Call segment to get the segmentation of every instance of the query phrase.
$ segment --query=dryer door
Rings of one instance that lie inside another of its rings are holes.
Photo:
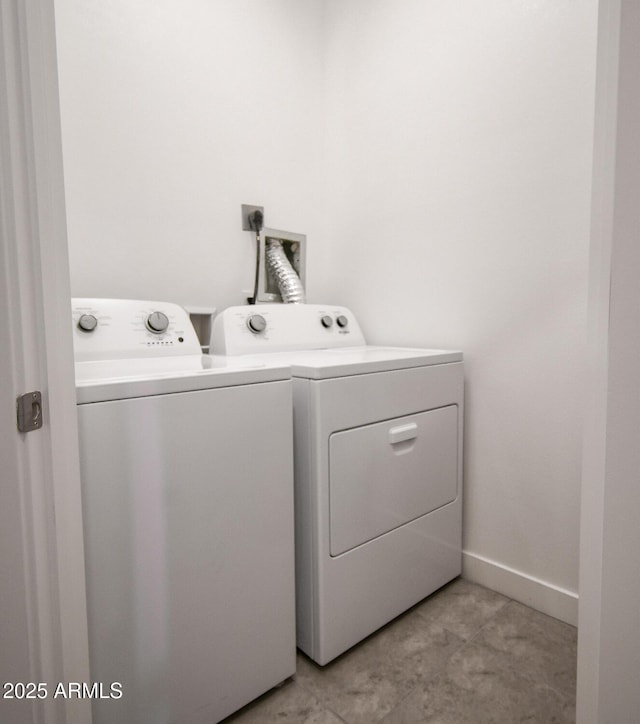
[[[331,555],[336,556],[420,517],[455,500],[457,495],[458,405],[450,405],[417,414],[333,433],[329,440],[330,463],[329,491]]]

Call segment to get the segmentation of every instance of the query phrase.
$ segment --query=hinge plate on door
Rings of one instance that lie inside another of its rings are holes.
[[[42,416],[42,396],[40,391],[33,391],[22,395],[17,398],[17,426],[19,431],[24,433],[41,428],[43,423]]]

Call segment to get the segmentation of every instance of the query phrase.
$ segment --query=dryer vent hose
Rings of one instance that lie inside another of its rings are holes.
[[[301,281],[286,255],[281,241],[277,239],[267,239],[267,244],[265,253],[267,266],[278,286],[282,299],[284,303],[305,303],[305,292]]]

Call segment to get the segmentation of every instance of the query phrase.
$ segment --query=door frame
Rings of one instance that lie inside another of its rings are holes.
[[[640,528],[636,520],[640,506],[638,431],[640,427],[640,289],[640,135],[640,94],[636,77],[640,58],[640,6],[636,0],[599,0],[597,77],[590,264],[590,341],[588,355],[590,370],[586,399],[581,510],[580,587],[578,654],[577,719],[582,724],[636,721],[640,707],[640,636],[638,625],[640,606]]]
[[[47,696],[37,700],[0,700],[0,713],[9,721],[84,724],[91,721],[90,700],[54,697],[58,683],[90,682],[87,631],[80,483],[70,311],[70,294],[53,0],[4,0],[0,5],[0,334],[1,407],[0,436],[3,463],[0,508],[0,571],[3,614],[0,618],[0,637],[3,642],[1,681],[45,683]],[[16,431],[16,396],[32,390],[42,391],[43,428],[27,433]]]

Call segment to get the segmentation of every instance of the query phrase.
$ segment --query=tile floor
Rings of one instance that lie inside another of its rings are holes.
[[[458,578],[325,667],[319,667],[299,652],[296,676],[225,720],[225,724],[251,724],[277,722],[292,724],[419,724],[426,722],[442,724],[551,724],[575,721],[576,629],[478,585]]]

